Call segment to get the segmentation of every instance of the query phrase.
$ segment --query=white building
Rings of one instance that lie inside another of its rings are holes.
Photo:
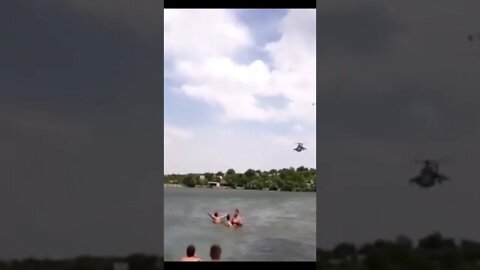
[[[212,182],[208,182],[208,186],[211,187],[220,187],[220,182],[216,182],[210,181]]]

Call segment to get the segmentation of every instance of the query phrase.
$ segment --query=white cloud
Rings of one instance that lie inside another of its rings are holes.
[[[207,9],[197,10],[184,10],[166,9],[164,12],[164,51],[166,57],[174,57],[178,60],[197,61],[201,61],[207,58],[224,55],[233,55],[240,49],[248,46],[252,44],[252,38],[248,28],[240,23],[235,17],[231,11],[215,9],[211,10]]]
[[[236,19],[233,12],[222,10],[197,10],[193,11],[173,10],[165,10],[165,54],[168,59],[174,59],[174,77],[184,82],[180,88],[186,95],[222,106],[225,120],[290,121],[301,121],[313,125],[315,121],[315,114],[311,105],[316,96],[315,65],[316,61],[315,40],[315,10],[295,10],[288,13],[281,25],[281,39],[265,45],[265,50],[273,61],[271,68],[261,60],[256,60],[248,64],[240,64],[234,60],[237,52],[258,44],[254,44],[249,29]],[[281,95],[288,99],[288,105],[284,108],[263,108],[257,101],[257,96],[275,96]]]
[[[197,129],[188,142],[176,143],[174,152],[172,147],[166,148],[165,169],[190,170],[208,168],[225,170],[227,168],[259,168],[266,165],[266,169],[293,166],[300,161],[313,167],[315,166],[315,108],[312,104],[316,98],[316,47],[315,10],[290,10],[279,24],[280,39],[264,44],[259,44],[254,39],[254,29],[248,27],[236,17],[235,12],[224,10],[165,10],[165,57],[168,64],[166,75],[178,82],[173,88],[187,96],[207,103],[220,109],[219,126],[205,127],[201,133]],[[288,123],[292,128],[287,128],[284,134],[255,134],[253,127],[250,134],[239,134],[228,128],[228,124],[235,121],[254,122],[267,124],[276,123]],[[268,59],[256,59],[249,62],[239,61],[239,56],[260,47]],[[268,106],[259,101],[260,97],[283,97],[286,101],[285,106]],[[302,141],[310,145],[308,152],[294,154],[292,150],[296,141]],[[188,151],[188,158],[174,155],[179,151]],[[292,132],[297,135],[288,138]],[[167,143],[173,144],[170,138]]]
[[[192,136],[191,132],[190,132],[185,129],[180,128],[169,125],[165,125],[164,130],[164,145],[167,146],[173,144],[171,143],[175,143],[187,140],[191,138]]]

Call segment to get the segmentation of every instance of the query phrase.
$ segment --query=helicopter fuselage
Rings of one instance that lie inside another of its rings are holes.
[[[414,183],[424,188],[429,188],[435,185],[435,184],[443,182],[443,181],[448,179],[447,177],[440,174],[439,174],[437,170],[427,169],[429,168],[424,168],[419,175],[411,179],[410,180],[411,183]]]
[[[416,184],[424,188],[429,188],[433,186],[437,183],[437,179],[432,175],[420,175],[415,177],[410,180],[411,182]]]
[[[292,150],[299,152],[304,151],[302,150],[306,150],[306,149],[303,144],[304,143],[298,143],[297,146]]]

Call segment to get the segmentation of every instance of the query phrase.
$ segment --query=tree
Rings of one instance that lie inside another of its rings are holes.
[[[248,190],[252,190],[255,189],[255,185],[254,182],[250,182],[252,181],[248,182],[247,182],[245,186],[243,187]]]
[[[354,257],[356,256],[356,248],[354,244],[350,243],[341,243],[334,248],[333,253],[334,257],[338,259],[345,260],[349,260]]]
[[[301,166],[297,168],[296,171],[299,172],[303,172],[307,171],[308,173],[308,169],[307,169],[303,166]]]
[[[292,183],[288,181],[285,181],[282,188],[283,191],[293,191],[294,189],[294,187]]]
[[[301,190],[305,190],[306,188],[306,179],[301,176],[302,175],[297,174],[293,174],[289,177],[291,177],[292,184],[293,184],[295,188],[297,188]]]
[[[225,177],[225,185],[227,186],[235,189],[236,187],[236,183],[235,178],[238,177],[234,174],[227,174]]]
[[[396,238],[395,243],[399,246],[408,249],[412,249],[413,247],[413,241],[408,238],[407,236],[403,235],[398,235]]]
[[[204,186],[208,184],[209,183],[207,182],[211,180],[208,180],[206,176],[203,177],[199,176],[198,179],[198,181],[197,181],[199,185]],[[213,177],[213,174],[212,175]]]
[[[213,179],[215,175],[212,173],[205,173],[204,175],[208,182],[209,181],[213,181]]]
[[[266,185],[265,181],[261,181],[263,180],[259,178],[255,178],[257,179],[253,180],[254,189],[261,190],[265,188],[266,186]]]
[[[255,176],[256,174],[256,172],[252,169],[248,169],[244,174],[247,178],[251,178]]]
[[[187,186],[188,187],[195,187],[195,180],[193,176],[192,175],[188,175],[184,177],[182,181],[183,185]]]
[[[202,175],[192,174],[195,184],[196,185],[206,185],[208,181],[216,181],[220,182],[224,185],[234,188],[239,187],[243,187],[249,189],[263,189],[267,188],[271,190],[294,191],[316,191],[315,182],[315,171],[302,166],[296,169],[294,168],[272,169],[268,171],[263,171],[251,169],[246,170],[244,173],[236,173],[234,169],[230,168],[225,174],[220,171],[216,173],[205,173]],[[171,174],[173,175],[164,175],[164,183],[171,183],[176,182],[175,179],[179,179],[178,183],[181,183],[187,186],[193,186],[191,182],[190,178],[185,179],[186,175],[179,175],[175,178],[177,175]]]
[[[460,253],[456,250],[455,249],[451,249],[449,250],[445,250],[438,258],[438,260],[443,269],[455,269],[455,266],[461,265],[462,263],[462,257]]]
[[[462,240],[460,245],[461,247],[461,249],[467,261],[475,261],[480,259],[480,243],[468,240]]]
[[[237,181],[238,176],[236,174],[232,174],[230,175],[226,175],[224,179],[225,181],[225,185],[230,187],[235,189],[238,184],[238,179]]]
[[[427,250],[437,250],[442,248],[443,241],[443,237],[440,233],[436,232],[432,234],[427,236],[424,238],[420,239],[418,244],[419,248]]]
[[[238,175],[238,179],[237,177],[238,182],[237,186],[240,186],[245,187],[247,185],[248,181],[247,177],[245,176],[247,175],[241,174],[243,175]]]
[[[270,183],[270,186],[269,184],[268,189],[274,191],[279,190],[279,187],[277,183]]]

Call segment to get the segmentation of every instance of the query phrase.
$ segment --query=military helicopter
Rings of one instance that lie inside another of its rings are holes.
[[[427,160],[420,161],[425,165],[421,170],[419,175],[415,177],[410,179],[410,184],[416,184],[423,188],[430,188],[437,184],[441,184],[444,181],[449,180],[449,178],[439,173],[439,166],[437,161],[427,159]]]
[[[292,150],[299,152],[306,150],[307,148],[306,149],[303,145],[303,143],[297,143],[297,146]]]

